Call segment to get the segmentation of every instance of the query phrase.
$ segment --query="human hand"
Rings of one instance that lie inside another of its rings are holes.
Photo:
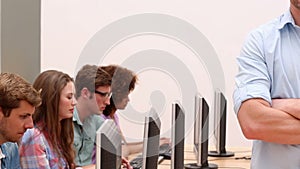
[[[171,142],[170,138],[163,137],[161,138],[160,139],[159,146],[160,144],[160,146],[164,144],[170,144]]]
[[[300,99],[296,99],[290,98],[292,99],[272,99],[272,108],[282,111],[289,114],[294,117],[300,120],[300,109],[298,105],[300,104]]]
[[[126,158],[122,157],[122,168],[125,169],[133,169],[133,168],[130,164],[128,160]]]

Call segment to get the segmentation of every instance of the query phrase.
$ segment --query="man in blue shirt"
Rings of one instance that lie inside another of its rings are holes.
[[[234,101],[234,108],[236,113],[242,130],[246,138],[254,140],[253,145],[251,164],[251,168],[256,169],[299,169],[300,165],[300,82],[300,0],[290,0],[290,10],[286,12],[279,17],[268,23],[261,26],[250,33],[242,49],[240,56],[237,58],[239,66],[239,72],[236,78],[236,88],[233,95]]]
[[[41,104],[41,99],[38,92],[33,88],[31,84],[26,81],[21,77],[15,74],[9,73],[1,73],[0,76],[0,169],[20,169],[20,162],[18,148],[16,142],[18,142],[28,128],[33,128],[33,123],[32,116],[35,110],[35,108]]]

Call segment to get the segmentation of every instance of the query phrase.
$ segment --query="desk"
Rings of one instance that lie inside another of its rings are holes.
[[[208,157],[208,162],[211,163],[218,165],[219,168],[238,169],[250,169],[250,159],[246,159],[250,157],[251,157],[251,147],[231,147],[226,149],[229,151],[234,152],[234,156],[230,157]],[[193,151],[193,146],[189,145],[185,145],[185,150],[184,155],[185,157],[184,164],[191,163],[196,163],[196,159],[194,154]],[[164,160],[158,165],[158,169],[170,169],[171,161],[172,160]]]

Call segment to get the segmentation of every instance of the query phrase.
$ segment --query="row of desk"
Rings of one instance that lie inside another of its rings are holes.
[[[208,162],[211,163],[218,165],[218,168],[238,169],[250,169],[251,153],[251,147],[230,147],[226,150],[229,151],[234,152],[234,156],[230,157],[208,157]],[[196,163],[196,159],[193,150],[193,146],[189,145],[186,145],[185,148],[184,158],[184,162],[185,164],[192,163]],[[158,169],[170,169],[171,161],[172,160],[164,160],[158,165]]]

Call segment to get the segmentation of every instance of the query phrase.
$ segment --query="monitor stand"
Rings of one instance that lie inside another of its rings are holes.
[[[220,153],[216,151],[209,151],[208,154],[208,156],[215,157],[229,157],[234,156],[234,153],[229,151],[220,152]]]
[[[216,164],[212,164],[208,163],[207,165],[199,166],[198,167],[197,163],[188,163],[190,164],[185,164],[185,169],[218,169],[218,166]]]

